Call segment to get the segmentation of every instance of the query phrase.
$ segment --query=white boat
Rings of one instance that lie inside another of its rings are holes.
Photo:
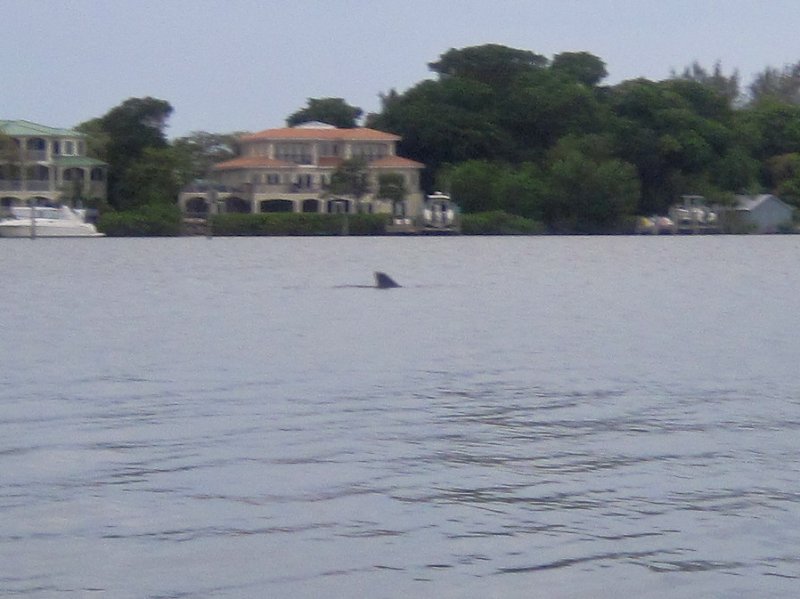
[[[98,232],[94,225],[85,221],[85,211],[73,209],[66,206],[62,206],[58,208],[46,207],[12,207],[10,217],[0,220],[0,237],[103,237],[103,233]]]
[[[427,196],[425,202],[423,212],[423,219],[425,226],[429,228],[446,230],[453,229],[455,225],[456,216],[455,207],[449,195],[440,192],[436,192]]]

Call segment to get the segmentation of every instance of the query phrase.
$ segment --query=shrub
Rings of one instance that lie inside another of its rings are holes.
[[[504,211],[492,211],[479,213],[465,214],[461,215],[462,225],[462,233],[468,235],[524,235],[541,234],[545,231],[542,224],[534,220],[515,215],[509,214]]]
[[[342,235],[345,230],[351,235],[380,235],[385,233],[385,226],[388,221],[388,215],[357,214],[347,215],[335,215],[311,213],[268,213],[264,214],[227,214],[215,215],[211,217],[213,235],[226,236],[324,236]]]
[[[109,211],[102,214],[97,223],[98,230],[112,237],[139,236],[178,236],[181,231],[181,214],[176,205],[145,205],[134,210],[117,212]]]

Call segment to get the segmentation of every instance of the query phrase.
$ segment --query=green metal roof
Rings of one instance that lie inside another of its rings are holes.
[[[23,120],[0,120],[0,131],[9,136],[21,136],[66,137],[85,137],[85,135],[77,131],[69,129],[54,128]]]
[[[72,167],[83,167],[106,166],[108,164],[98,159],[82,156],[58,156],[53,158],[53,163],[59,166],[67,168]]]

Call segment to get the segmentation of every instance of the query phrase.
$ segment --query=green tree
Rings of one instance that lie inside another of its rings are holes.
[[[768,67],[756,76],[749,87],[750,99],[754,105],[766,100],[796,105],[800,104],[800,62],[786,66],[782,69]]]
[[[546,67],[548,61],[544,56],[538,55],[530,51],[511,48],[497,44],[487,44],[481,46],[477,46],[460,49],[451,49],[441,55],[438,61],[429,63],[429,68],[443,78],[456,77],[472,80],[486,84],[493,88],[500,88],[508,86],[521,74]]]
[[[286,121],[289,127],[312,121],[318,121],[341,128],[355,128],[363,114],[363,109],[348,104],[343,98],[308,98],[306,107],[299,110],[289,116]]]
[[[597,132],[603,121],[601,108],[594,92],[584,85],[575,85],[575,80],[556,70],[546,70],[527,74],[519,77],[506,93],[498,95],[496,102],[496,114],[492,117],[514,141],[514,152],[505,154],[505,158],[513,162],[520,162],[534,160],[541,161],[545,151],[552,147],[561,137],[570,134]]]
[[[678,79],[695,82],[711,89],[726,100],[731,107],[741,99],[740,78],[738,70],[734,70],[731,75],[725,75],[723,71],[721,62],[717,61],[711,71],[704,68],[696,60],[690,65],[686,67],[680,74],[673,70],[670,76],[674,79]]]
[[[561,73],[590,87],[596,86],[608,75],[605,64],[599,57],[587,52],[566,52],[555,55],[550,66],[551,70]]]
[[[202,131],[195,131],[189,135],[175,139],[171,144],[175,152],[180,174],[179,179],[182,185],[197,179],[207,178],[213,164],[231,159],[239,154],[239,145],[238,140],[243,132],[237,132],[226,134],[219,134]]]
[[[615,140],[614,153],[616,157],[636,166],[642,187],[642,196],[639,208],[639,213],[663,213],[680,195],[697,191],[683,186],[697,180],[699,174],[711,172],[735,145],[734,120],[726,100],[707,87],[694,81],[672,80],[656,83],[637,79],[612,88],[609,100],[613,116],[608,127]]]
[[[136,163],[143,159],[142,169],[149,169],[152,154],[145,158],[146,150],[168,150],[169,146],[165,134],[168,119],[173,109],[168,102],[150,97],[142,98],[130,98],[110,110],[102,117],[82,123],[78,128],[89,135],[89,149],[93,156],[109,163],[108,185],[109,191],[109,203],[116,208],[127,208],[148,203],[148,192],[136,192],[138,182]],[[164,187],[164,193],[171,194],[176,188],[175,183]],[[165,159],[169,152],[159,154]],[[175,166],[174,160],[170,159],[168,164]]]
[[[405,177],[399,173],[390,172],[378,174],[378,197],[392,202],[392,214],[398,214],[398,205],[404,201],[407,195],[405,183]]]
[[[352,158],[342,162],[338,168],[332,173],[329,185],[327,191],[328,195],[341,196],[347,196],[354,199],[358,212],[362,211],[362,200],[370,191],[367,168],[367,164],[363,159],[357,158]]]
[[[800,153],[791,153],[773,157],[769,159],[766,166],[768,171],[770,187],[782,199],[795,206],[800,208]]]
[[[496,198],[493,192],[498,178],[499,170],[498,165],[484,160],[469,160],[456,165],[452,165],[442,171],[438,182],[440,188],[447,189],[465,213],[485,212],[503,208],[495,202]]]
[[[638,178],[635,167],[611,156],[609,150],[611,144],[596,135],[583,138],[571,137],[561,141],[551,153],[549,173],[550,181],[550,194],[543,209],[545,223],[553,230],[585,233],[612,232],[623,227],[626,219],[634,214],[640,191]]]
[[[370,117],[370,126],[398,134],[402,139],[398,147],[402,154],[425,163],[429,169],[424,184],[430,184],[433,179],[432,175],[444,164],[461,162],[472,159],[496,159],[510,154],[513,142],[509,133],[503,129],[495,117],[497,106],[496,96],[492,88],[483,83],[467,79],[453,77],[438,81],[423,81],[403,94],[386,96],[382,113]]]
[[[134,162],[129,165],[119,183],[117,194],[117,208],[123,210],[135,208],[140,206],[167,205],[173,204],[179,190],[179,182],[176,176],[178,161],[175,153],[170,147],[165,148],[145,148],[141,156]]]
[[[0,130],[0,179],[15,179],[19,178],[21,166],[21,157],[20,150],[14,139]]]
[[[549,189],[546,175],[538,165],[531,163],[527,163],[514,168],[500,168],[492,189],[493,204],[501,207],[505,212],[542,222],[544,218],[544,205],[549,193]]]

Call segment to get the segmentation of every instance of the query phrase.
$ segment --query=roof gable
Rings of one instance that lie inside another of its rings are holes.
[[[751,211],[757,208],[767,202],[775,202],[790,210],[794,210],[794,208],[781,200],[777,196],[770,194],[759,194],[761,195],[749,196],[744,196],[742,195],[736,196],[737,203],[736,210]]]
[[[400,141],[400,136],[364,127],[349,129],[336,128],[331,126],[321,127],[300,126],[283,128],[268,129],[255,133],[242,136],[241,141],[269,140],[328,141]]]
[[[233,170],[251,168],[277,168],[296,167],[293,163],[272,159],[262,156],[243,156],[215,164],[213,167],[214,170]]]
[[[85,135],[75,130],[50,127],[24,120],[0,120],[0,130],[7,135],[12,136],[37,137],[37,136],[50,137],[85,137]]]

